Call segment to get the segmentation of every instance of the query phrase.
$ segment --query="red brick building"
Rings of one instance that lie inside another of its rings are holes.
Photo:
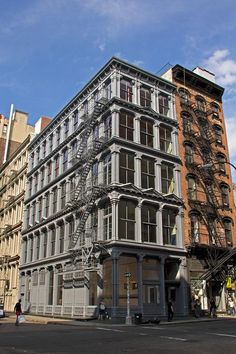
[[[234,272],[236,253],[234,247],[236,245],[235,208],[233,197],[233,188],[229,160],[229,156],[222,102],[223,88],[214,83],[214,75],[203,69],[199,68],[190,71],[178,64],[163,75],[177,85],[176,109],[179,126],[179,153],[182,161],[181,176],[182,195],[185,204],[184,213],[184,240],[189,253],[188,262],[188,268],[191,299],[199,298],[203,309],[207,310],[210,296],[215,296],[219,309],[224,310],[227,305],[227,299],[230,289],[226,290],[224,285],[228,276],[235,278]]]

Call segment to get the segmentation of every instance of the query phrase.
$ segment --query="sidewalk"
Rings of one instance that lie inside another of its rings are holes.
[[[52,324],[60,325],[81,326],[93,326],[97,327],[104,326],[127,326],[124,318],[120,319],[107,319],[102,321],[97,319],[91,320],[79,320],[56,318],[48,317],[33,315],[25,315],[26,323]],[[216,318],[203,317],[197,318],[193,317],[181,318],[177,318],[169,322],[166,320],[162,320],[159,324],[145,323],[139,325],[147,326],[158,326],[178,324],[191,323],[197,323],[201,322],[214,321],[226,319],[232,319],[236,320],[236,316],[222,315],[218,315],[218,317]],[[10,313],[7,317],[0,319],[0,324],[7,323],[15,323],[15,315]],[[131,326],[135,326],[134,322]]]

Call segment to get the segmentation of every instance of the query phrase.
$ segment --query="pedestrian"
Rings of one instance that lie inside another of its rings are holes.
[[[198,318],[200,317],[202,312],[201,308],[201,304],[199,299],[198,299],[195,301],[194,308],[195,317]]]
[[[19,324],[19,317],[22,313],[21,304],[21,299],[19,299],[17,303],[15,305],[14,309],[16,316],[16,320],[15,325],[18,326]]]
[[[216,317],[216,308],[217,308],[214,298],[212,297],[210,301],[210,317]]]
[[[168,311],[168,322],[170,322],[173,318],[174,313],[172,301],[170,300],[169,300],[167,305]]]
[[[100,301],[99,306],[99,313],[98,320],[102,320],[105,319],[105,313],[106,307],[104,302],[102,301]]]
[[[235,311],[234,302],[232,298],[230,298],[228,302],[229,310],[229,314],[234,316],[235,315]]]

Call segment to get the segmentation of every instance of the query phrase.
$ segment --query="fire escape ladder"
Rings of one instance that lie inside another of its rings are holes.
[[[236,254],[236,247],[235,247],[230,250],[228,248],[227,251],[218,259],[216,264],[210,269],[201,276],[200,278],[204,280],[208,280],[218,272],[220,272],[222,267]]]

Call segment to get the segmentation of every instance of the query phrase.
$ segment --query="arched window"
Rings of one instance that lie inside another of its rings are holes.
[[[223,221],[225,236],[226,241],[228,246],[231,246],[232,244],[232,220],[229,218],[224,218]]]
[[[215,119],[219,119],[219,113],[220,109],[219,105],[214,102],[212,102],[211,105],[211,109],[212,117]]]
[[[196,99],[196,105],[198,110],[204,112],[206,112],[206,102],[204,98],[200,96],[197,96]]]
[[[216,156],[217,161],[218,165],[218,167],[219,171],[225,173],[225,164],[226,158],[224,154],[220,153],[219,152]]]
[[[187,164],[190,164],[194,162],[194,150],[193,146],[190,142],[186,142],[185,145],[185,160]]]
[[[196,200],[197,198],[197,188],[196,177],[192,175],[188,175],[190,176],[187,176],[188,189],[188,198],[191,200]]]
[[[229,188],[227,184],[222,183],[220,186],[221,191],[222,205],[223,206],[229,206]]]
[[[192,130],[192,119],[191,115],[190,115],[187,113],[182,113],[183,125],[183,131],[186,133],[190,133]]]
[[[192,242],[199,242],[200,240],[199,223],[199,213],[195,212],[193,212],[190,214],[190,218],[191,234],[191,238]]]
[[[190,104],[190,95],[189,91],[184,88],[180,88],[178,92],[179,92],[180,100],[181,104],[188,105]]]
[[[213,128],[214,130],[216,143],[221,144],[222,144],[222,134],[223,132],[221,127],[217,125],[214,125]]]

